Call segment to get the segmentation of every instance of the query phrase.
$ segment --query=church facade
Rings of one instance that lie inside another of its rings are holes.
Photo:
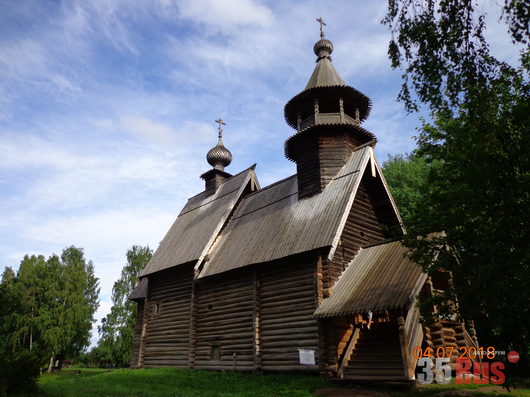
[[[344,82],[331,63],[332,44],[321,31],[321,38],[313,47],[318,60],[306,88],[285,104],[285,120],[296,132],[285,142],[285,156],[296,163],[298,173],[261,189],[253,166],[235,175],[225,172],[233,157],[221,140],[223,120],[219,120],[219,142],[206,156],[213,168],[202,175],[206,190],[189,199],[140,277],[139,283],[130,297],[138,306],[132,367],[170,366],[216,370],[317,372],[340,378],[382,381],[406,381],[414,379],[416,347],[456,347],[473,344],[473,332],[457,321],[440,321],[431,329],[422,324],[415,300],[419,293],[436,293],[436,285],[406,255],[406,250],[399,241],[403,233],[399,214],[374,155],[375,136],[360,125],[370,114],[370,99]]]

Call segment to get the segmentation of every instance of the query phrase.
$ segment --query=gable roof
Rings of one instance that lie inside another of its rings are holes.
[[[217,242],[215,243],[199,277],[205,277],[252,264],[264,262],[311,250],[336,244],[344,226],[364,171],[373,154],[373,149],[368,145],[353,152],[348,162],[337,174],[320,194],[299,200],[297,193],[297,179],[295,175],[256,192],[244,198]]]
[[[208,197],[203,192],[189,199],[184,207],[160,244],[154,255],[144,270],[140,273],[140,277],[188,262],[202,259],[225,223],[252,178],[256,181],[254,170],[255,165],[232,177],[222,184],[215,194]]]
[[[333,294],[321,303],[314,314],[316,318],[340,316],[371,311],[376,312],[391,309],[408,308],[420,290],[427,277],[420,267],[409,259],[407,255],[408,250],[399,240],[362,249],[358,253],[341,276],[333,290]]]

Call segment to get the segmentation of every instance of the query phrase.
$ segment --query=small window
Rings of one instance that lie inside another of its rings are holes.
[[[158,315],[160,312],[160,303],[155,303],[153,309],[155,315]]]
[[[220,345],[211,345],[211,352],[210,359],[213,360],[219,360],[221,359],[220,350]]]
[[[211,311],[213,309],[213,305],[209,304],[208,306],[208,310]]]

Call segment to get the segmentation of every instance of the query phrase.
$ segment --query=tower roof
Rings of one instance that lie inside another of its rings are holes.
[[[346,84],[334,67],[332,63],[331,54],[333,51],[333,43],[326,38],[321,25],[326,25],[320,17],[317,21],[321,24],[320,40],[315,43],[313,50],[317,56],[316,65],[304,90],[289,100],[285,106],[284,111],[286,121],[292,128],[297,128],[297,115],[300,104],[309,99],[313,98],[333,96],[342,97],[344,101],[359,109],[359,121],[362,122],[368,117],[371,107],[371,102],[369,98],[361,92]]]
[[[342,86],[346,86],[346,84],[337,72],[328,56],[317,61],[317,64],[304,90],[306,90],[317,87]]]

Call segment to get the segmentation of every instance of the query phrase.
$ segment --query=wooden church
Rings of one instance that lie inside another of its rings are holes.
[[[222,142],[222,120],[219,120],[219,142],[206,156],[213,168],[201,175],[206,189],[188,200],[140,277],[140,281],[130,297],[138,306],[132,367],[170,366],[202,369],[248,371],[304,371],[357,380],[405,381],[414,379],[416,361],[414,347],[456,347],[473,344],[473,332],[457,321],[440,321],[431,329],[423,325],[414,299],[421,293],[435,293],[439,286],[409,260],[399,240],[403,233],[399,214],[374,155],[375,136],[360,125],[369,116],[371,105],[369,98],[343,81],[331,63],[332,44],[321,31],[321,38],[314,46],[316,66],[304,90],[285,104],[285,121],[296,131],[285,143],[285,156],[296,163],[297,174],[261,188],[253,166],[233,176],[225,170],[233,158]]]

